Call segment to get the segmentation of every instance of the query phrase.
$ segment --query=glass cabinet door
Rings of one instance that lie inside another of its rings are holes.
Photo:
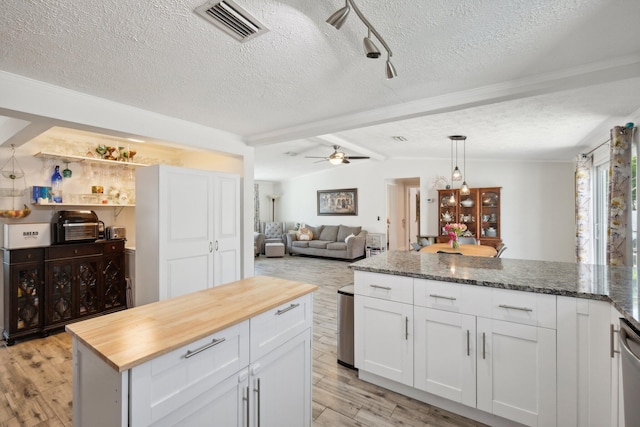
[[[480,200],[481,202],[481,223],[482,227],[481,232],[481,238],[490,238],[500,239],[500,193],[498,189],[486,189],[481,192]]]
[[[11,322],[15,321],[15,326],[11,332],[14,333],[27,330],[40,328],[42,321],[40,298],[40,294],[42,289],[43,275],[43,269],[41,265],[28,265],[15,269],[12,279],[12,292],[16,293],[14,296],[16,301],[15,310],[16,314],[15,319],[11,319]]]

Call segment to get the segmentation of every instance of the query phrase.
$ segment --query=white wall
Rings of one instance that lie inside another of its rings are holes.
[[[574,195],[574,163],[506,162],[479,161],[467,158],[467,182],[472,187],[502,187],[501,222],[502,238],[508,248],[502,255],[506,258],[575,262]],[[437,176],[450,174],[448,161],[440,159],[400,160],[354,162],[348,165],[341,165],[327,172],[309,175],[280,183],[282,197],[279,201],[279,210],[284,220],[292,222],[301,221],[312,225],[331,224],[360,225],[369,232],[386,233],[386,187],[388,180],[420,176],[421,212],[421,234],[437,234],[437,203],[427,203],[428,198],[437,199],[437,189],[430,188]],[[358,188],[358,216],[316,216],[316,190]]]

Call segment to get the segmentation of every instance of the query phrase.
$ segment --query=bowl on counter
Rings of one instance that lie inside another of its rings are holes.
[[[464,207],[473,207],[474,205],[474,201],[471,199],[466,199],[464,200],[463,200],[459,203]]]

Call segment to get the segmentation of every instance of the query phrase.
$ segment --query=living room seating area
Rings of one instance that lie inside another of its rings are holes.
[[[309,255],[332,258],[347,259],[357,259],[365,256],[366,236],[368,233],[359,226],[333,225],[322,225],[315,227],[309,225],[297,230],[296,234],[291,233],[285,234],[286,244],[286,251],[291,255],[296,254]]]

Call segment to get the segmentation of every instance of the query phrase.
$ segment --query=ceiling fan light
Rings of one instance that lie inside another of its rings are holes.
[[[337,29],[340,29],[346,21],[350,10],[348,3],[343,7],[334,13],[325,21]]]
[[[468,195],[470,194],[470,190],[466,182],[467,181],[463,181],[463,183],[460,189],[460,194],[463,195]]]
[[[374,58],[372,59],[378,58],[382,55],[381,54],[379,50],[373,41],[370,37],[370,30],[368,36],[363,39],[363,45],[365,53],[368,59],[369,58]]]
[[[386,75],[387,79],[391,79],[396,77],[397,75],[396,69],[395,68],[389,59],[386,62]]]
[[[343,163],[344,159],[341,157],[331,157],[329,160],[329,162],[333,165],[338,165],[342,163]]]

